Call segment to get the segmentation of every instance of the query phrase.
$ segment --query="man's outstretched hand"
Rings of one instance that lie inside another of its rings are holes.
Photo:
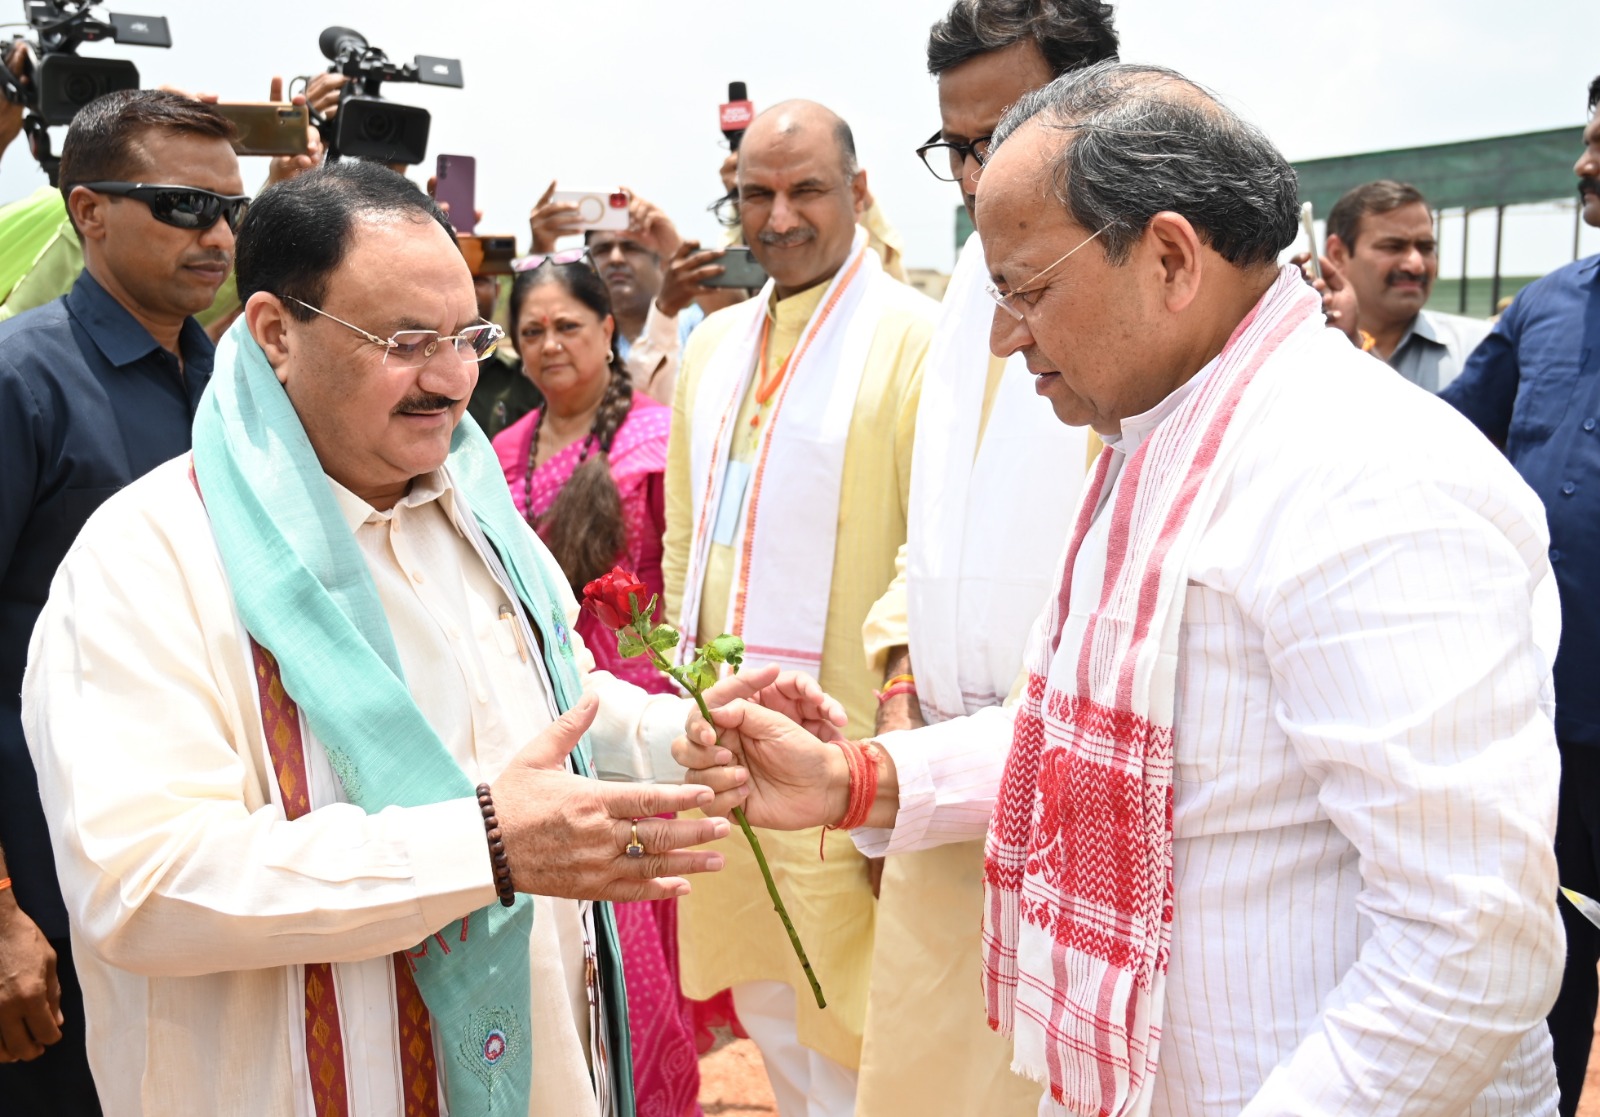
[[[631,901],[682,896],[690,891],[685,875],[720,870],[725,862],[720,852],[687,849],[728,835],[729,824],[721,818],[665,819],[652,816],[711,805],[712,795],[704,786],[606,783],[577,776],[567,769],[567,757],[597,715],[598,700],[588,695],[525,746],[490,788],[516,891],[580,899]],[[630,859],[624,852],[633,834],[634,819],[645,856]]]
[[[833,744],[824,742],[780,712],[738,697],[711,710],[711,725],[696,710],[690,717],[685,736],[673,743],[673,757],[688,769],[688,780],[711,788],[716,797],[701,808],[708,814],[723,816],[742,806],[751,825],[781,830],[798,830],[841,821],[848,805],[849,771],[843,752]]]
[[[807,674],[792,671],[782,672],[775,664],[758,668],[749,668],[721,680],[703,694],[706,705],[713,710],[738,700],[750,701],[784,716],[814,737],[825,742],[842,738],[842,728],[847,722],[847,715],[839,702],[824,692],[816,680]]]

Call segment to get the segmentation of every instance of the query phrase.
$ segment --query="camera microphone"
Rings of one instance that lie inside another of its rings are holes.
[[[319,47],[324,56],[332,61],[338,61],[345,53],[364,54],[369,48],[368,41],[359,33],[346,27],[332,26],[325,29],[319,37]]]
[[[746,83],[739,81],[728,83],[728,101],[720,106],[719,121],[722,133],[733,151],[737,151],[743,135],[753,119],[754,111],[753,105],[748,99]]]

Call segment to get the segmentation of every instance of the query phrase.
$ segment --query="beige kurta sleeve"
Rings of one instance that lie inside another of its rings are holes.
[[[870,609],[863,627],[863,639],[868,670],[875,676],[883,674],[889,650],[909,645],[908,601],[906,572],[907,562],[907,546],[903,543],[896,554],[894,579]]]
[[[174,515],[156,509],[185,500],[171,465],[110,501],[90,522],[59,571],[32,641],[23,692],[23,716],[75,937],[116,967],[144,975],[184,976],[307,962],[366,960],[407,947],[495,898],[477,802],[472,797],[370,814],[349,803],[318,808],[291,823],[272,799],[250,661],[199,503]]]

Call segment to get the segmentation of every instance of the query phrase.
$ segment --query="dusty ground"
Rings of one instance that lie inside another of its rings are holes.
[[[776,1109],[759,1053],[751,1041],[735,1039],[726,1029],[717,1029],[717,1044],[701,1060],[701,1103],[706,1117],[776,1117]],[[1600,1038],[1589,1063],[1584,1093],[1577,1117],[1600,1117]]]
[[[727,1029],[716,1029],[717,1043],[700,1060],[701,1082],[700,1100],[706,1117],[776,1117],[777,1111],[759,1052],[752,1041],[735,1039]]]

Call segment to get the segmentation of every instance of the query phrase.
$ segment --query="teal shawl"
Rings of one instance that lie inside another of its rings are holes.
[[[413,701],[374,583],[301,422],[263,353],[241,318],[223,338],[194,424],[193,464],[238,610],[249,633],[278,660],[285,689],[321,744],[348,800],[368,812],[474,797],[474,787]],[[510,909],[497,902],[471,914],[468,941],[415,957],[417,983],[432,1018],[446,1100],[452,1117],[529,1114],[532,1081],[529,938],[534,914],[532,899],[521,895]],[[582,695],[565,614],[562,573],[515,509],[491,445],[468,415],[454,431],[447,466],[452,482],[510,575],[515,590],[543,637],[546,664],[560,710],[569,709]],[[601,973],[608,1000],[614,1095],[624,1117],[633,1113],[628,1035],[615,927],[609,905],[595,905]],[[593,775],[583,743],[575,751],[581,771]]]

